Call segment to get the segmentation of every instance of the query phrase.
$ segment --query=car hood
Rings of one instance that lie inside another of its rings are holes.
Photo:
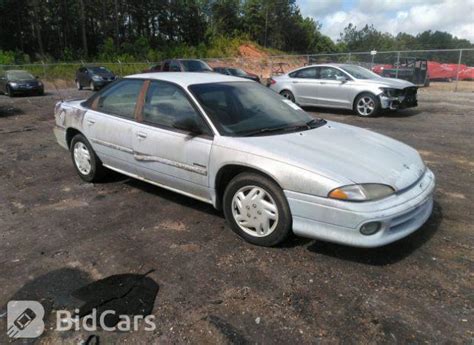
[[[338,123],[329,122],[325,125],[312,130],[280,135],[250,137],[228,138],[225,146],[273,159],[304,169],[338,182],[342,185],[364,183],[379,183],[392,186],[396,190],[401,190],[411,185],[421,177],[425,170],[424,164],[417,151],[407,145],[382,135],[363,129]]]
[[[382,87],[387,87],[401,89],[408,87],[412,87],[416,85],[408,81],[400,79],[379,77],[381,78],[377,79],[373,79],[359,80],[357,81],[365,84],[369,84],[378,85]]]

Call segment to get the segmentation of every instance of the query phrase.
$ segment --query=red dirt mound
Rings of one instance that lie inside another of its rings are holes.
[[[268,57],[268,54],[262,51],[253,45],[249,44],[243,44],[238,48],[239,54],[239,56],[251,58],[261,58]]]

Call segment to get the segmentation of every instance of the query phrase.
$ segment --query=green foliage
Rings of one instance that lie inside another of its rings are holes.
[[[0,65],[10,65],[15,63],[15,53],[11,51],[4,51],[0,50]]]

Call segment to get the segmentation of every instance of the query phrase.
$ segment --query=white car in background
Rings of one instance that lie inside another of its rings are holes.
[[[322,64],[302,67],[280,76],[271,77],[268,86],[273,90],[290,100],[302,106],[313,106],[333,108],[352,109],[357,115],[365,117],[374,116],[383,109],[395,110],[417,106],[417,86],[405,80],[382,77],[360,66],[348,64]]]

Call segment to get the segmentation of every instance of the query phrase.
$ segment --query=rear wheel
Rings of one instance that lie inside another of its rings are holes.
[[[89,182],[97,182],[103,179],[106,174],[106,168],[102,164],[102,163],[95,153],[87,139],[81,134],[76,134],[78,135],[74,136],[71,142],[70,149],[71,154],[74,165],[78,174],[84,181]]]
[[[354,106],[354,110],[356,114],[362,117],[368,117],[375,116],[379,112],[380,108],[380,103],[379,99],[375,95],[368,93],[364,93],[359,95],[356,100]]]
[[[295,98],[292,92],[288,90],[284,90],[280,92],[280,96],[281,95],[287,99],[293,102],[294,103],[296,103]]]
[[[251,243],[262,246],[273,246],[282,242],[290,235],[292,222],[291,214],[288,203],[280,187],[271,180],[259,174],[253,173],[241,173],[231,180],[225,191],[223,203],[225,216],[233,231],[246,240]]]

